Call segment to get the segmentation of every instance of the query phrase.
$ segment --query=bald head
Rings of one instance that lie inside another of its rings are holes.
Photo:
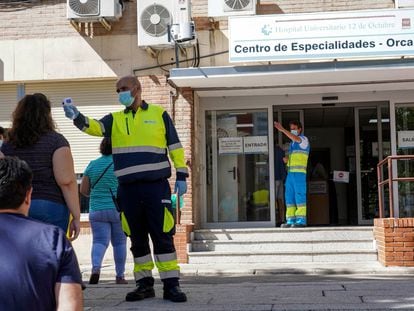
[[[131,96],[134,98],[132,105],[128,104],[127,107],[128,109],[132,109],[135,111],[137,110],[141,103],[141,85],[139,81],[136,76],[132,76],[131,75],[122,77],[117,81],[116,86],[116,91],[117,93],[129,91]]]
[[[121,91],[123,91],[119,89],[123,86],[128,86],[131,88],[137,87],[140,91],[141,87],[140,83],[136,76],[128,75],[129,76],[124,76],[119,79],[116,84],[117,90],[117,92]]]

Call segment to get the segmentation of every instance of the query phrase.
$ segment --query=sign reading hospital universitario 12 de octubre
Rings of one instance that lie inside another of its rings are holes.
[[[230,62],[271,61],[301,60],[308,59],[328,59],[400,56],[414,55],[414,10],[405,10],[387,10],[309,14],[264,15],[258,16],[229,17],[229,56]]]

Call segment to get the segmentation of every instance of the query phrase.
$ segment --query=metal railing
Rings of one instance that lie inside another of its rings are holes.
[[[378,191],[379,207],[379,218],[383,218],[384,212],[384,205],[383,192],[384,194],[383,187],[388,185],[389,189],[389,201],[390,217],[394,219],[394,199],[393,190],[394,190],[393,186],[394,182],[414,182],[414,177],[398,177],[398,174],[394,179],[393,170],[393,163],[395,159],[396,161],[401,160],[414,160],[414,155],[392,155],[394,156],[389,156],[384,159],[377,164]],[[388,169],[388,178],[385,180],[383,180],[383,168],[387,163]]]

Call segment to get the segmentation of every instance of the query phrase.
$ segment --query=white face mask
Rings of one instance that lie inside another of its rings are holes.
[[[290,132],[295,135],[298,136],[299,135],[298,130],[291,130]]]
[[[2,146],[3,142],[3,141],[4,140],[0,139],[0,148]]]

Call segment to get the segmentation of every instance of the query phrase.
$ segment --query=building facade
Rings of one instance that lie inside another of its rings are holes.
[[[308,173],[308,216],[310,225],[370,225],[379,213],[378,204],[376,164],[390,154],[413,154],[414,148],[410,143],[401,145],[398,141],[405,137],[409,140],[414,130],[414,62],[402,52],[401,56],[362,56],[358,58],[335,58],[327,54],[319,59],[260,59],[230,63],[231,38],[238,30],[230,27],[229,16],[248,14],[256,18],[289,15],[291,20],[314,13],[326,21],[339,12],[365,15],[367,11],[388,12],[403,10],[403,1],[384,0],[372,1],[347,0],[339,1],[254,1],[250,11],[224,10],[217,13],[217,6],[225,5],[218,0],[192,0],[191,8],[197,40],[182,45],[175,51],[173,45],[161,49],[157,45],[146,48],[139,46],[139,30],[140,7],[147,5],[145,1],[123,1],[122,17],[117,21],[110,22],[110,31],[98,22],[71,22],[67,17],[67,0],[12,1],[0,4],[0,125],[7,127],[16,102],[24,94],[43,92],[52,100],[54,117],[60,131],[68,138],[74,154],[76,173],[81,174],[89,161],[98,156],[99,139],[82,135],[64,116],[60,104],[64,97],[72,97],[83,113],[98,118],[108,112],[119,110],[114,86],[116,79],[126,74],[136,74],[143,85],[143,99],[163,105],[173,118],[186,151],[190,170],[189,189],[182,212],[182,223],[201,228],[272,227],[283,221],[283,190],[277,170],[280,165],[276,160],[276,145],[285,151],[288,141],[274,130],[273,121],[279,121],[286,126],[291,119],[300,120],[311,143],[311,151]],[[411,182],[394,188],[395,214],[404,217],[412,217],[414,212],[414,190]],[[403,163],[395,169],[401,177],[413,175],[414,169],[411,163]],[[173,8],[176,1],[154,1]]]

